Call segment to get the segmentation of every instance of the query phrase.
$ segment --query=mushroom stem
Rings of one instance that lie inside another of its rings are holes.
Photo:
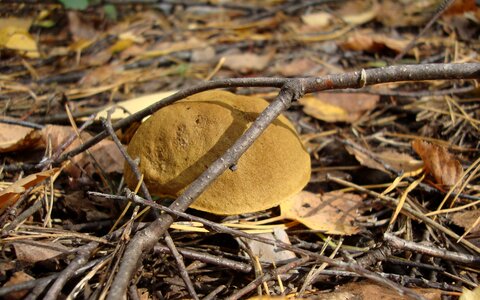
[[[303,95],[303,84],[301,80],[293,80],[284,85],[276,98],[258,117],[239,139],[219,158],[210,165],[207,170],[191,183],[184,193],[171,204],[170,208],[177,211],[185,211],[202,192],[219,176],[231,166],[235,164],[241,156],[273,121],[296,100]],[[130,242],[126,249],[116,277],[113,282],[107,300],[119,299],[124,295],[131,277],[137,267],[138,259],[145,253],[152,249],[159,237],[163,236],[173,222],[174,216],[167,214],[163,214],[150,225],[146,228],[136,234]]]

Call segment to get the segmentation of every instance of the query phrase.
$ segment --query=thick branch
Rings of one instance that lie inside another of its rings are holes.
[[[259,116],[246,132],[218,159],[202,174],[193,182],[189,186],[182,195],[173,202],[170,206],[171,209],[179,211],[185,211],[202,192],[219,176],[226,170],[237,162],[240,157],[253,143],[267,127],[271,122],[277,118],[280,113],[289,107],[292,101],[298,99],[302,90],[300,81],[294,81],[281,90],[275,101],[268,106]],[[120,299],[124,294],[133,273],[137,265],[138,260],[143,254],[153,248],[157,241],[167,230],[174,220],[173,216],[164,214],[145,229],[136,234],[127,247],[124,254],[124,258],[120,266],[116,277],[112,284],[111,291],[108,296],[107,300]]]
[[[131,117],[116,123],[114,127],[116,130],[136,118],[140,119],[157,109],[196,92],[202,91],[212,88],[236,86],[235,82],[241,86],[277,86],[281,81],[285,84],[274,102],[268,106],[266,110],[262,112],[252,125],[223,156],[218,159],[201,175],[197,178],[177,200],[173,202],[170,208],[177,211],[185,211],[199,195],[220,175],[228,168],[235,164],[243,153],[247,150],[266,128],[279,114],[290,106],[292,100],[295,100],[302,96],[304,92],[313,92],[328,89],[351,88],[380,83],[411,80],[456,79],[480,78],[480,64],[443,64],[441,65],[396,66],[335,75],[330,75],[323,78],[312,78],[287,81],[283,79],[261,79],[248,83],[248,80],[231,80],[229,86],[221,86],[228,81],[207,83],[178,93],[146,109]],[[139,260],[143,254],[151,250],[156,242],[167,230],[175,219],[170,215],[162,215],[149,226],[135,235],[127,247],[118,272],[111,287],[111,291],[107,299],[119,299],[124,295]],[[91,145],[86,144],[85,149],[96,143],[91,141]]]
[[[480,63],[467,63],[465,64],[436,64],[414,65],[404,65],[392,66],[381,68],[365,70],[365,78],[361,81],[361,71],[330,75],[324,77],[314,78],[305,78],[305,93],[315,92],[332,89],[357,88],[381,83],[401,81],[430,80],[477,79],[480,78]],[[191,95],[204,91],[219,88],[246,87],[281,87],[289,80],[284,78],[238,78],[234,79],[225,79],[206,82],[180,91],[136,113],[113,124],[113,129],[116,130],[127,127],[134,122],[142,120],[145,117],[166,106]],[[84,143],[82,146],[67,153],[56,159],[53,163],[60,163],[77,155],[88,149],[106,137],[109,134],[104,130]],[[43,164],[52,163],[52,161],[48,161]]]

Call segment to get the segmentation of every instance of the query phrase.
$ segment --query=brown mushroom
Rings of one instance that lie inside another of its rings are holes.
[[[236,141],[267,106],[268,102],[259,98],[237,95],[223,91],[206,91],[192,96],[159,110],[141,125],[128,146],[128,153],[134,158],[140,158],[139,168],[144,175],[144,180],[151,193],[160,196],[177,196],[230,147]],[[310,176],[310,158],[299,139],[293,126],[287,118],[279,116],[253,144],[239,160],[235,171],[228,170],[215,180],[191,206],[196,209],[222,215],[237,214],[258,211],[276,206],[290,196],[300,191],[308,183]],[[137,181],[129,166],[125,166],[125,181],[130,188],[136,187]]]

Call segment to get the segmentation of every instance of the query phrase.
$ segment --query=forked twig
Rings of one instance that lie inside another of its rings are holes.
[[[251,126],[233,145],[187,188],[183,194],[174,201],[170,207],[173,210],[182,212],[187,209],[200,194],[219,176],[231,166],[235,164],[241,156],[253,143],[274,119],[305,93],[330,89],[352,88],[387,82],[401,81],[447,79],[471,79],[480,77],[480,64],[432,64],[430,65],[406,66],[394,66],[376,69],[358,71],[344,74],[326,76],[322,78],[283,79],[259,79],[249,86],[266,86],[267,82],[276,87],[281,83],[282,88],[275,100],[259,116]],[[128,245],[118,271],[107,299],[118,299],[125,294],[138,262],[144,253],[150,251],[158,240],[168,229],[175,219],[172,215],[165,214],[160,216],[145,229],[137,233]],[[220,81],[209,83],[181,91],[143,110],[134,116],[125,119],[115,124],[119,128],[135,118],[141,119],[148,114],[159,108],[197,92],[219,87]],[[232,87],[236,83],[240,85],[246,84],[245,80],[230,81]],[[388,285],[404,292],[405,291],[391,282],[383,282]],[[96,139],[101,139],[101,133],[92,139],[90,146],[94,144]],[[421,300],[419,295],[412,296]]]

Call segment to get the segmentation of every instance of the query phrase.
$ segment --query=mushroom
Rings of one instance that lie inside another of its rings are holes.
[[[260,98],[236,95],[225,91],[207,91],[189,97],[159,110],[140,126],[130,142],[127,151],[132,158],[139,158],[139,168],[144,176],[144,181],[152,194],[160,196],[178,196],[240,137],[264,109],[268,106],[268,102]],[[309,180],[311,168],[309,155],[303,146],[291,122],[285,116],[279,116],[252,145],[237,162],[236,167],[226,171],[211,184],[190,207],[219,215],[231,215],[259,211],[278,205],[284,200],[302,190]],[[137,179],[127,164],[124,173],[126,184],[132,188],[136,186]]]

